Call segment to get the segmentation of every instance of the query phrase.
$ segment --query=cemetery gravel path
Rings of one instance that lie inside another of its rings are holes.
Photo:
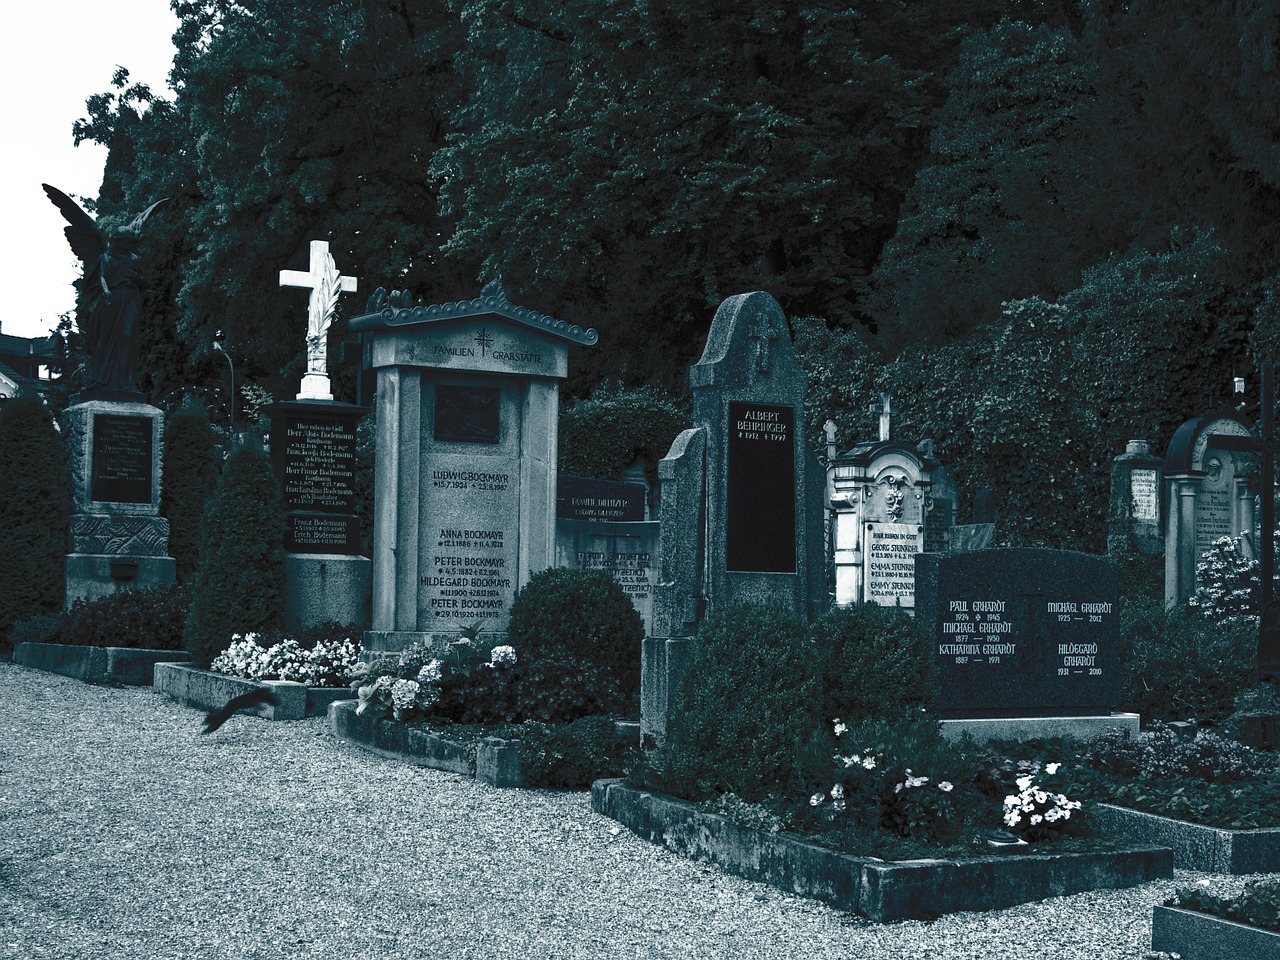
[[[588,794],[494,789],[463,777],[386,760],[334,738],[323,718],[280,724],[238,715],[212,736],[202,736],[199,714],[145,688],[105,688],[0,661],[0,958],[205,960],[491,958],[815,958],[991,960],[1141,960],[1148,955],[1151,906],[1199,875],[1180,872],[1176,880],[1051,900],[992,913],[952,915],[937,921],[874,925],[819,904],[689,862],[637,838],[589,810]]]

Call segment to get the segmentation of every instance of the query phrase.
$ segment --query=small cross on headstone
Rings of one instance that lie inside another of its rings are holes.
[[[327,373],[327,334],[336,308],[338,295],[357,291],[357,278],[339,275],[327,241],[311,241],[309,272],[280,270],[280,285],[311,289],[308,310],[307,349],[307,369],[297,399],[333,400]]]
[[[756,362],[757,370],[762,373],[769,373],[771,360],[771,346],[773,342],[777,341],[779,336],[767,318],[762,318],[749,330],[749,338],[756,344]]]
[[[879,404],[873,404],[868,407],[869,412],[879,414],[879,438],[882,442],[890,439],[891,433],[891,416],[900,412],[891,407],[891,394],[887,392],[881,392],[881,400]]]

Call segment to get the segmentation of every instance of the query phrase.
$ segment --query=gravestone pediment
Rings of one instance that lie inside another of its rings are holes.
[[[373,345],[373,367],[410,366],[564,378],[567,374],[567,346],[596,344],[598,333],[511,303],[497,281],[488,284],[477,299],[429,305],[412,303],[411,294],[377,289],[368,302],[365,313],[350,320],[352,330],[379,333]]]
[[[744,387],[762,382],[787,385],[786,393],[803,393],[808,381],[796,359],[785,316],[778,302],[768,293],[759,291],[727,298],[716,311],[700,361],[689,371],[692,388],[715,386],[722,388]]]

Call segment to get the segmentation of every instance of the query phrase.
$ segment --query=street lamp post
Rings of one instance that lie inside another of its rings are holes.
[[[231,437],[234,437],[235,393],[235,382],[234,365],[232,359],[221,343],[215,339],[212,345],[213,349],[223,355],[229,364],[231,381],[230,384],[230,418],[229,433]]]

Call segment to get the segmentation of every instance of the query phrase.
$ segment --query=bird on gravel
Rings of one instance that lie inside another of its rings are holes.
[[[278,705],[279,701],[270,689],[260,687],[243,694],[238,695],[230,699],[222,708],[208,713],[206,717],[203,733],[208,734],[216,730],[235,713],[240,710],[255,709],[267,705]]]

